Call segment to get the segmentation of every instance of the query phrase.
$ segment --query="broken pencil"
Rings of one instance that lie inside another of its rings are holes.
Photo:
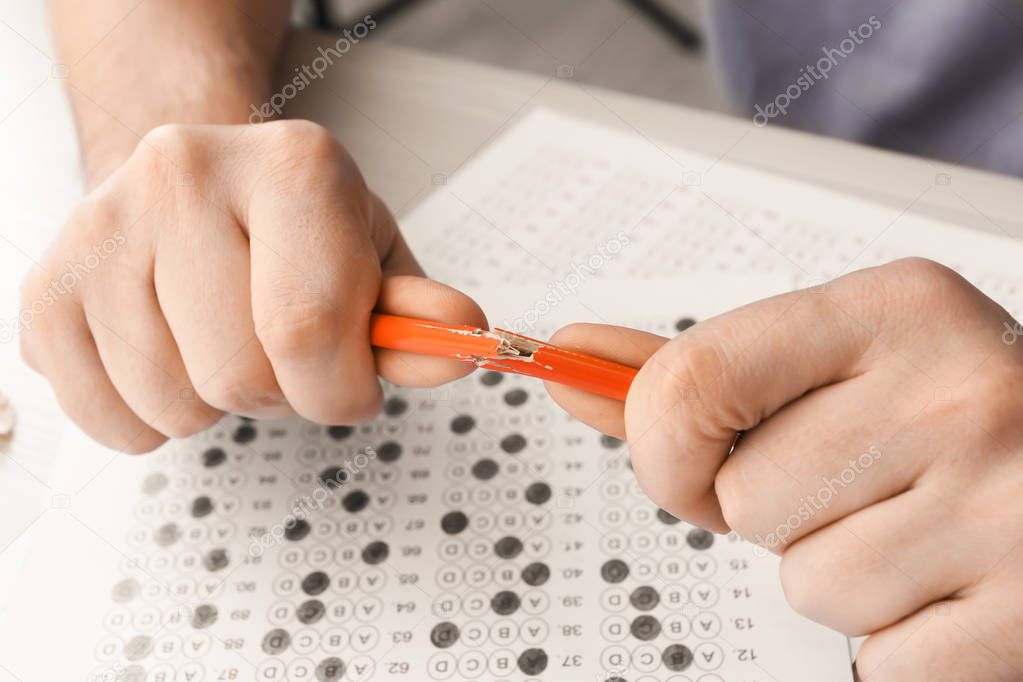
[[[478,367],[539,378],[618,400],[624,401],[637,369],[599,358],[575,352],[500,329],[486,330],[469,326],[453,325],[413,318],[374,313],[371,320],[371,344],[377,347],[422,354],[446,357],[473,363]]]

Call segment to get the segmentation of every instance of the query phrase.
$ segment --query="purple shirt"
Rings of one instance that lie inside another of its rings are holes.
[[[1023,175],[1023,3],[1004,0],[710,0],[708,10],[711,53],[735,106],[760,125],[783,125],[1017,175]]]

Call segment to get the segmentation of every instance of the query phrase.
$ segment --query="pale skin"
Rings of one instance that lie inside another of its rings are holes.
[[[267,418],[295,413],[322,423],[352,423],[372,417],[383,400],[377,375],[398,383],[430,386],[457,378],[472,368],[456,363],[369,347],[368,325],[371,309],[484,327],[487,321],[473,300],[426,278],[405,243],[390,212],[366,185],[345,149],[322,127],[306,121],[276,121],[257,126],[247,124],[251,103],[264,103],[271,91],[272,71],[286,33],[287,3],[271,0],[241,3],[176,0],[88,2],[53,0],[51,12],[62,61],[70,65],[68,76],[89,190],[44,262],[26,281],[22,297],[28,307],[72,264],[85,263],[96,245],[107,244],[102,261],[20,335],[25,360],[48,378],[62,407],[89,435],[124,452],[148,452],[169,438],[190,435],[216,422],[225,411]]]
[[[733,531],[781,555],[781,579],[788,600],[801,614],[851,636],[869,635],[856,661],[862,680],[1023,680],[1023,590],[1023,501],[1019,492],[1023,474],[1023,346],[1005,337],[1009,314],[954,272],[928,260],[910,259],[852,273],[820,287],[760,301],[700,323],[671,340],[638,331],[601,325],[575,325],[559,331],[553,342],[641,367],[624,405],[554,384],[548,387],[557,403],[597,429],[627,438],[637,481],[654,502],[682,519],[721,532]]]
[[[21,334],[23,356],[50,381],[66,414],[95,439],[124,452],[148,452],[168,439],[202,431],[227,411],[266,417],[296,414],[323,423],[352,423],[372,417],[381,403],[378,375],[401,385],[432,386],[463,376],[467,365],[370,348],[366,336],[371,309],[485,327],[480,307],[461,293],[425,278],[387,208],[370,190],[341,144],[316,124],[299,121],[246,125],[251,105],[266,102],[287,27],[287,3],[265,0],[242,3],[175,0],[51,0],[54,30],[68,76],[89,190],[45,261],[26,281],[22,298],[29,305],[72,263],[83,263],[98,244],[116,244],[94,269]],[[1006,343],[1007,313],[950,270],[928,261],[910,260],[854,273],[815,289],[767,299],[701,323],[671,340],[624,328],[578,324],[560,331],[554,341],[642,368],[624,404],[551,385],[557,403],[597,429],[628,439],[637,480],[654,502],[682,519],[721,532],[732,530],[782,556],[782,583],[792,606],[808,617],[849,635],[869,635],[856,663],[861,679],[877,681],[1023,680],[1023,496],[1022,343]]]

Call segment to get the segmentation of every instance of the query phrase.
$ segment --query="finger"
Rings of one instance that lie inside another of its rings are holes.
[[[377,195],[372,194],[370,207],[372,224],[376,226],[379,232],[393,235],[389,248],[383,257],[382,267],[384,276],[405,275],[411,275],[423,277],[425,273],[412,252],[398,227],[392,214]]]
[[[484,328],[488,328],[488,322],[483,312],[474,301],[457,290],[435,281],[419,277],[406,275],[383,278],[377,311],[397,315],[405,315],[438,322]],[[388,381],[397,385],[421,387],[434,386],[465,376],[475,369],[472,364],[455,360],[378,348],[374,350],[378,373]]]
[[[56,398],[64,413],[90,437],[108,447],[127,453],[139,453],[151,451],[166,441],[166,436],[149,426],[132,411],[108,377],[86,323],[84,314],[77,301],[62,299],[36,321],[30,331],[23,331],[22,343],[26,346],[23,351],[27,361],[50,381]]]
[[[1023,656],[1017,642],[1012,637],[1013,628],[1019,627],[1018,576],[1013,581],[966,597],[940,601],[925,608],[891,626],[873,634],[864,643],[855,659],[858,676],[862,682],[957,682],[961,680],[983,680],[987,682],[1017,682],[1023,678]]]
[[[853,320],[843,311],[863,295],[853,274],[827,285],[827,295],[800,291],[763,300],[695,325],[660,348],[639,371],[625,404],[625,418],[631,457],[640,485],[658,506],[693,524],[723,532],[727,529],[714,489],[715,478],[739,431],[751,429],[789,402],[811,390],[859,374],[866,366],[864,355],[870,347],[876,320]]]
[[[978,579],[983,571],[996,563],[998,558],[986,532],[977,533],[979,523],[973,524],[964,534],[964,520],[957,510],[947,506],[927,491],[918,488],[867,508],[807,536],[786,549],[781,560],[781,579],[788,600],[799,613],[815,621],[851,636],[868,634],[893,624],[929,604],[949,597]]]
[[[86,289],[83,295],[86,320],[104,367],[111,381],[128,406],[147,424],[161,433],[172,438],[184,437],[202,431],[218,421],[223,414],[199,398],[188,376],[170,330],[158,304],[152,282],[122,270],[120,279],[113,275],[105,275],[107,281]]]
[[[250,293],[249,245],[242,230],[232,218],[210,203],[197,201],[193,215],[195,224],[170,226],[166,229],[177,231],[176,238],[164,238],[159,241],[154,276],[158,298],[190,379],[203,401],[223,411],[263,418],[280,418],[292,413],[255,332]]]
[[[776,551],[852,513],[908,490],[926,468],[932,453],[942,447],[937,429],[921,412],[932,394],[913,395],[910,375],[920,374],[910,367],[906,372],[870,372],[849,380],[817,389],[782,408],[752,430],[745,432],[721,466],[714,481],[715,492],[729,526],[741,536]],[[878,396],[898,396],[898,400],[878,400]]]
[[[640,367],[667,341],[664,337],[629,328],[598,324],[580,323],[567,326],[557,331],[551,339],[551,343],[573,350],[592,355],[633,367]],[[583,422],[604,433],[625,439],[624,415],[624,406],[622,402],[555,383],[547,382],[546,387],[553,399],[564,409]]]
[[[369,341],[369,318],[378,295],[382,261],[388,257],[394,240],[393,221],[382,219],[379,207],[369,200],[360,205],[360,197],[368,197],[361,179],[343,160],[345,156],[336,142],[320,129],[293,123],[274,129],[284,131],[280,143],[301,144],[308,167],[257,185],[241,221],[249,233],[252,277],[252,306],[256,332],[280,386],[292,407],[302,416],[321,423],[351,423],[368,419],[379,410],[383,398]],[[296,130],[303,134],[295,138],[288,138]]]

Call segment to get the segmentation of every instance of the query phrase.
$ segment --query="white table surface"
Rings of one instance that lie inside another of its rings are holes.
[[[677,107],[580,85],[569,78],[544,78],[362,42],[292,103],[291,115],[309,118],[326,125],[347,145],[372,185],[400,217],[426,195],[440,176],[450,176],[491,139],[533,106],[552,107],[634,132],[644,143],[664,147],[669,144],[817,183],[979,229],[1023,235],[1022,181],[803,134],[772,126],[759,129],[746,120]],[[51,40],[45,26],[45,2],[0,0],[0,60],[6,67],[0,83],[0,253],[0,321],[16,317],[18,283],[49,242],[82,191],[74,133]],[[45,511],[52,492],[47,483],[61,422],[44,387],[19,361],[15,342],[0,344],[0,387],[19,407],[20,427],[6,455],[0,455],[0,584],[11,584],[20,552],[31,543],[33,522]],[[296,35],[288,49],[288,61],[294,65],[310,62],[318,45],[333,42],[332,36],[309,32]],[[933,192],[939,174],[945,174],[952,184]],[[15,679],[4,671],[0,660],[0,680]]]

